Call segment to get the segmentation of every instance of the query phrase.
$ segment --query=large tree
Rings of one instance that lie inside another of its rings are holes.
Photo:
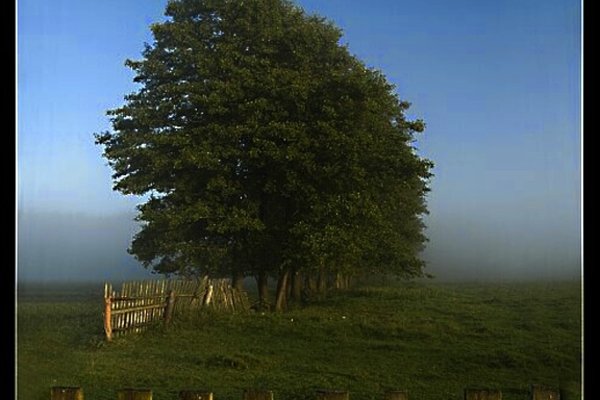
[[[289,280],[301,273],[322,276],[333,273],[390,272],[405,276],[420,276],[424,270],[418,255],[425,241],[421,216],[426,213],[425,198],[432,163],[418,156],[412,144],[414,132],[423,131],[422,121],[408,121],[403,114],[410,104],[400,100],[381,72],[368,68],[340,44],[341,31],[323,18],[308,14],[286,0],[170,0],[166,8],[167,21],[151,25],[155,41],[144,49],[142,60],[125,62],[136,74],[140,89],[126,97],[126,104],[109,112],[113,130],[95,136],[114,171],[115,189],[125,194],[149,195],[149,200],[140,206],[138,218],[143,224],[129,249],[145,266],[162,273],[230,275],[237,279],[250,275],[257,277],[261,299],[266,301],[268,276],[278,277],[277,309],[283,307]]]

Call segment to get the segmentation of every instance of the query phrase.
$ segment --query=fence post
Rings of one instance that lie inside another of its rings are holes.
[[[392,390],[386,392],[384,398],[386,400],[408,400],[408,393],[405,391]]]
[[[197,284],[197,285],[193,293],[193,295],[192,299],[190,303],[190,306],[198,306],[200,300],[201,290],[203,287],[203,281],[198,279]]]
[[[118,391],[117,396],[118,400],[152,400],[152,391],[149,389],[122,389]]]
[[[316,391],[316,396],[317,400],[349,400],[349,393],[348,391],[338,390],[329,390],[321,389]]]
[[[164,320],[165,324],[170,324],[170,323],[172,319],[175,302],[175,292],[172,290],[170,290],[167,299],[164,315]]]
[[[532,385],[531,388],[532,400],[560,400],[560,394],[559,390],[538,385]]]
[[[246,389],[248,390],[244,390],[242,398],[244,399],[242,400],[273,400],[273,392],[269,390],[251,389]]]
[[[205,306],[209,305],[211,301],[214,289],[212,284],[211,284],[209,280],[207,283],[206,292],[202,302],[202,305]]]
[[[213,400],[213,393],[208,391],[198,391],[184,390],[179,392],[179,399],[182,400]]]
[[[52,387],[51,390],[50,400],[84,400],[83,394],[83,390],[79,387]]]
[[[502,400],[502,394],[500,390],[480,389],[464,389],[464,400]]]
[[[111,310],[111,298],[109,293],[104,299],[104,328],[107,340],[111,341],[112,337],[112,333]]]

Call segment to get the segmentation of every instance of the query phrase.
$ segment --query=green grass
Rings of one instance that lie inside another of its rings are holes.
[[[87,400],[116,399],[116,389],[124,387],[150,387],[156,400],[176,399],[178,390],[194,388],[213,390],[217,399],[240,399],[242,389],[253,387],[274,390],[276,399],[313,399],[316,388],[338,388],[350,390],[352,399],[381,399],[386,389],[407,389],[412,399],[461,399],[464,387],[501,388],[505,400],[528,400],[528,385],[534,383],[563,387],[563,400],[580,399],[581,319],[580,283],[539,283],[530,284],[408,284],[391,287],[371,287],[330,296],[307,307],[280,314],[219,315],[208,313],[180,316],[170,328],[159,327],[141,334],[134,334],[106,343],[103,339],[100,288],[81,287],[68,295],[62,291],[44,295],[25,291],[18,304],[18,399],[47,400],[50,387],[54,385],[82,386]]]

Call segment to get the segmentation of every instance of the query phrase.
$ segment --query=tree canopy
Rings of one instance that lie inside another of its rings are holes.
[[[422,276],[424,264],[418,256],[426,240],[421,216],[427,212],[425,199],[432,162],[420,157],[413,145],[414,133],[423,131],[423,121],[408,121],[404,114],[410,104],[399,99],[394,88],[379,71],[369,68],[340,43],[341,31],[325,18],[309,14],[286,0],[169,0],[166,10],[167,21],[151,25],[154,42],[145,46],[142,60],[126,60],[141,88],[126,96],[124,106],[109,111],[113,130],[95,135],[113,171],[114,189],[125,194],[149,195],[149,199],[139,207],[138,219],[143,225],[131,244],[130,252],[147,267],[161,273],[257,276],[265,281],[268,276],[278,277],[284,288],[289,274],[384,272],[407,277]]]

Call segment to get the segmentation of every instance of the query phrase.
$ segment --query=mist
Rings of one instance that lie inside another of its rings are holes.
[[[132,256],[127,253],[127,249],[138,227],[133,214],[124,212],[102,216],[79,213],[33,211],[18,213],[18,257],[17,276],[19,281],[30,282],[49,282],[62,281],[85,282],[109,280],[116,281],[131,279],[139,279],[152,276]]]
[[[526,222],[520,224],[522,229],[518,230],[515,226],[508,226],[491,228],[479,220],[455,220],[449,218],[435,223],[428,229],[427,234],[430,240],[422,256],[428,264],[426,271],[434,275],[436,280],[447,281],[492,281],[537,280],[566,280],[577,279],[581,276],[580,243],[574,229],[553,231],[534,226],[525,228]]]
[[[426,233],[430,240],[423,254],[427,264],[426,271],[434,275],[434,281],[538,280],[577,279],[581,272],[579,232],[579,224],[576,218],[569,224],[558,218],[554,222],[535,218],[531,216],[527,219],[518,214],[512,216],[506,215],[437,215],[433,212],[426,222],[428,226]],[[134,212],[123,212],[101,216],[79,213],[36,211],[19,213],[17,278],[22,282],[73,282],[118,281],[156,277],[126,252],[138,227]]]

